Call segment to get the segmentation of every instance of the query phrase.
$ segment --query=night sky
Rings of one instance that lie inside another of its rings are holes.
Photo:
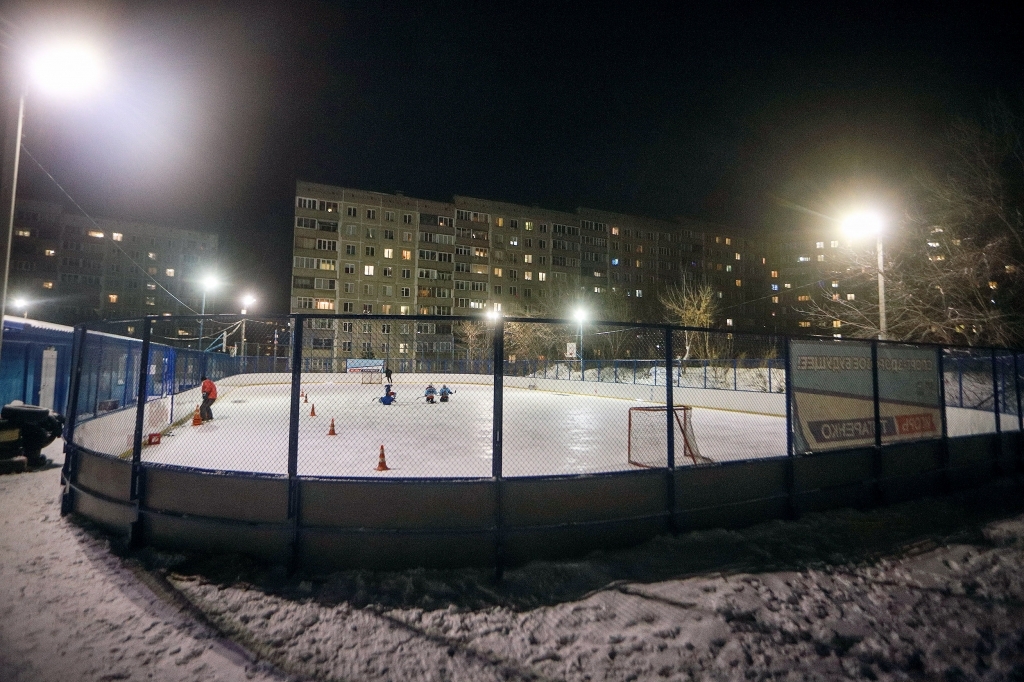
[[[3,15],[17,24],[27,43],[54,31],[85,33],[103,48],[112,73],[102,92],[83,102],[53,102],[31,94],[27,105],[25,145],[86,209],[100,215],[141,219],[219,232],[231,300],[251,289],[263,312],[287,313],[291,250],[291,217],[295,178],[441,200],[460,194],[568,210],[583,206],[662,217],[688,215],[743,228],[786,225],[794,204],[825,211],[852,196],[890,196],[918,165],[930,161],[949,117],[979,118],[994,99],[1022,110],[1021,20],[1008,3],[960,3],[958,10],[900,2],[868,5],[704,3],[684,10],[685,4],[433,3],[100,2],[63,4],[34,1],[9,4]],[[58,198],[51,185],[28,158],[23,158],[20,196]]]

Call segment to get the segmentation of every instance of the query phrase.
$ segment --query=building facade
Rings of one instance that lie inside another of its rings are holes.
[[[218,256],[218,236],[204,232],[133,222],[101,218],[94,220],[65,212],[60,204],[20,199],[16,206],[8,286],[8,313],[14,315],[24,313],[9,303],[20,298],[26,302],[28,315],[34,318],[67,325],[102,319],[122,319],[152,315],[187,315],[200,310],[202,293],[199,281],[201,275],[216,264]],[[215,312],[209,300],[206,313]]]
[[[658,293],[685,280],[711,283],[719,299],[723,329],[759,329],[765,316],[766,260],[743,239],[721,226],[689,220],[664,221],[585,208],[567,212],[462,196],[443,202],[299,181],[296,189],[290,311],[294,313],[343,313],[409,315],[469,315],[495,311],[507,316],[571,317],[571,308],[582,303],[604,319],[661,318]],[[396,342],[361,340],[359,325],[345,322],[332,348],[321,348],[322,356],[347,357],[443,355],[453,350],[450,325],[415,322],[419,329],[396,330]]]

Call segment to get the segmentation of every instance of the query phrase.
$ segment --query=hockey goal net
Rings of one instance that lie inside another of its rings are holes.
[[[647,468],[667,467],[667,406],[651,406],[649,407],[630,407],[628,413],[628,438],[627,453],[628,461],[631,465]],[[676,460],[681,456],[689,459],[695,464],[710,464],[712,460],[700,454],[692,423],[692,408],[688,406],[674,406],[672,410]]]
[[[362,384],[381,384],[383,374],[382,372],[364,371],[360,373],[360,379]]]

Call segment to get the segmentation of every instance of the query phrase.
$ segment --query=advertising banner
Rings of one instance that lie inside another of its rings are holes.
[[[793,340],[790,344],[792,372],[794,445],[797,454],[875,445],[875,426],[870,342]],[[937,349],[881,344],[878,348],[878,385],[882,443],[938,438],[941,434]]]

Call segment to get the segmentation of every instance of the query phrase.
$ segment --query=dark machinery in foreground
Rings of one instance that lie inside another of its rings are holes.
[[[49,461],[40,451],[62,434],[65,418],[61,415],[45,408],[17,403],[11,403],[0,408],[0,471],[7,472],[22,471],[29,467],[34,468],[44,466]]]

